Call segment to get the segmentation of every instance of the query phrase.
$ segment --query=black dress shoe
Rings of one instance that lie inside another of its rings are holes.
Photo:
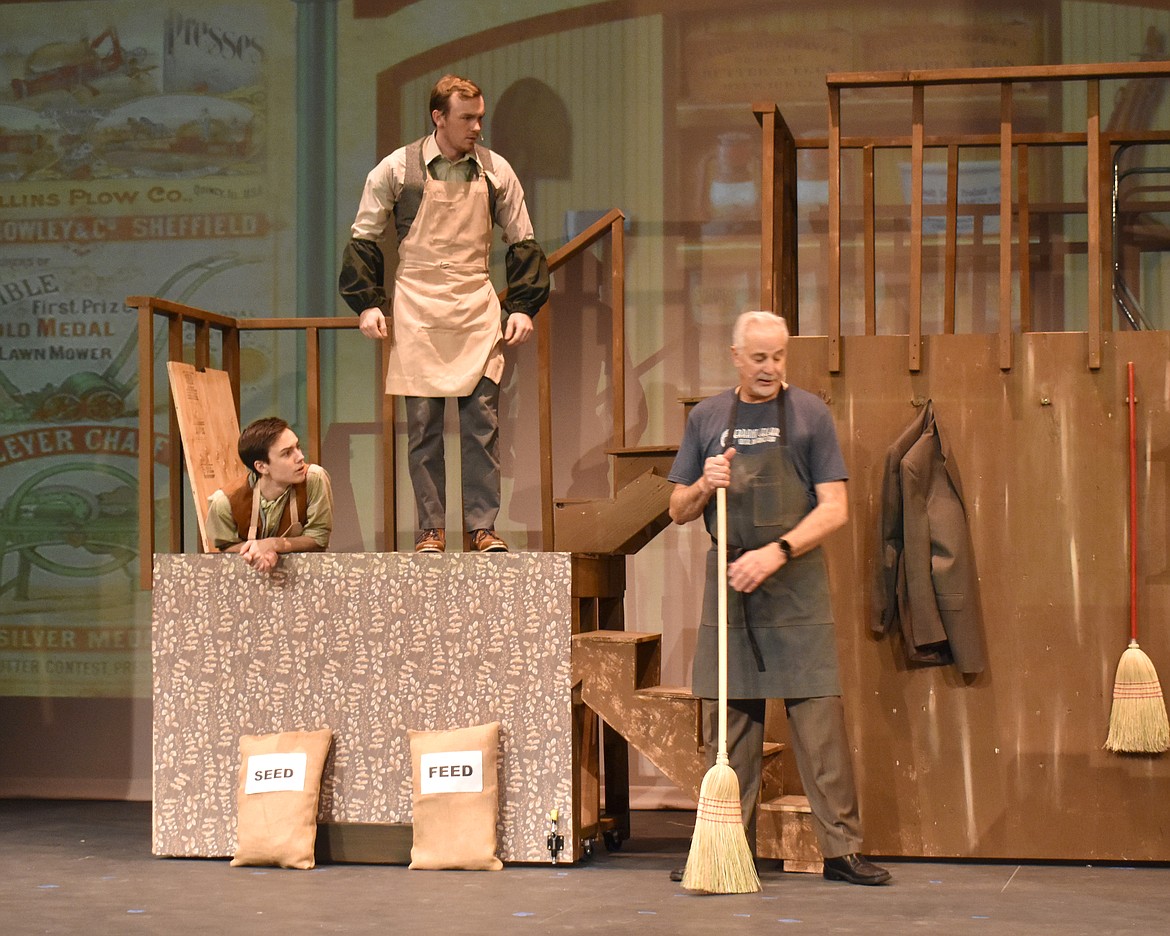
[[[872,863],[860,854],[854,853],[823,860],[823,875],[825,879],[840,881],[861,885],[881,885],[889,881],[891,876],[888,871]]]
[[[685,871],[685,867],[683,868],[677,868],[670,871],[670,880],[677,883],[682,881]]]

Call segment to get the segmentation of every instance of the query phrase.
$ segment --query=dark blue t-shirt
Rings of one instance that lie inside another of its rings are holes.
[[[691,485],[701,477],[705,460],[733,444],[738,453],[762,452],[777,445],[779,437],[778,408],[775,400],[764,403],[739,403],[734,440],[727,440],[727,434],[735,401],[735,391],[730,389],[697,404],[688,418],[682,442],[668,478],[672,482]],[[807,488],[810,511],[816,504],[815,485],[823,483],[847,480],[848,474],[837,438],[830,410],[818,396],[790,385],[784,395],[785,416],[788,451],[798,476]],[[713,497],[704,512],[708,531],[715,529],[715,501]]]

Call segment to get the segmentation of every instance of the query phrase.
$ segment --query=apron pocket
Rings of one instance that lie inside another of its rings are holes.
[[[787,532],[800,522],[801,516],[798,512],[784,509],[785,483],[781,481],[757,485],[752,489],[751,506],[751,522],[757,526],[773,526],[781,532]]]

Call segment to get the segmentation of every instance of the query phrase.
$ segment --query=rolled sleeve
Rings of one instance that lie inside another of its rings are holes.
[[[221,490],[216,490],[209,498],[209,506],[206,522],[206,530],[208,539],[216,549],[221,550],[242,542],[243,538],[237,528],[232,513],[230,503],[225,493]]]
[[[325,469],[318,465],[311,465],[306,480],[307,515],[303,535],[310,537],[323,549],[327,549],[330,541],[333,522],[333,501],[330,478]]]
[[[401,193],[405,174],[405,148],[398,148],[371,170],[367,177],[354,222],[351,228],[351,236],[355,239],[373,241],[379,240],[390,225],[393,210]]]

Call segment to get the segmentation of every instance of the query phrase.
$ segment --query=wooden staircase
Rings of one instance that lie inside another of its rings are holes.
[[[697,800],[707,766],[702,741],[700,702],[688,689],[660,686],[660,635],[630,631],[600,630],[573,636],[572,675],[575,696],[579,690],[580,701],[639,751],[691,798]],[[787,871],[821,872],[821,858],[806,797],[784,794],[781,765],[784,745],[770,741],[765,744],[760,810],[757,825],[757,856],[782,860]]]
[[[702,736],[700,701],[687,688],[660,686],[660,634],[624,630],[625,557],[637,552],[670,524],[669,501],[674,485],[666,479],[677,450],[672,446],[610,449],[615,495],[611,498],[586,501],[560,500],[555,501],[554,549],[572,553],[574,612],[572,671],[577,730],[579,811],[574,823],[574,856],[587,856],[599,831],[610,849],[619,847],[629,833],[628,745],[639,751],[681,790],[696,801],[707,768]],[[784,744],[766,742],[756,843],[758,857],[782,859],[786,870],[820,872],[821,862],[806,797],[785,794],[782,761]],[[606,814],[599,807],[603,759]],[[597,715],[604,728],[597,732]]]

